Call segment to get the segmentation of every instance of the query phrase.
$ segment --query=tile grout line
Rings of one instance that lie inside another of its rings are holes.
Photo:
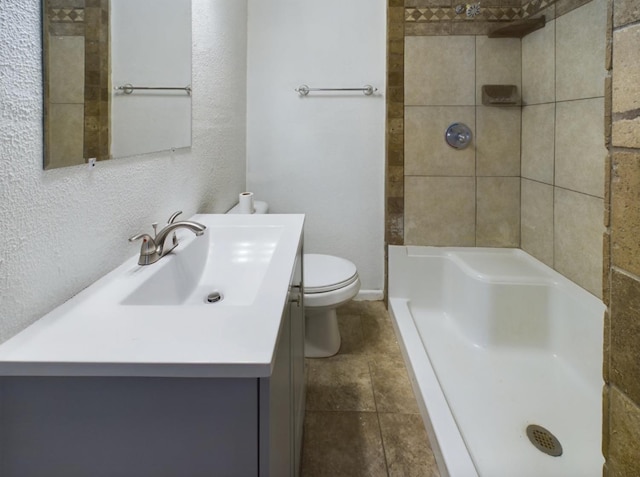
[[[371,368],[371,364],[368,358],[367,361],[367,366],[369,370],[370,379],[372,392],[374,401],[376,420],[378,424],[378,430],[384,458],[385,462],[385,468],[387,476],[389,476],[389,463],[383,435],[382,432],[382,427],[380,421],[380,416],[378,410],[378,406],[376,398],[375,389],[373,382],[373,374]]]

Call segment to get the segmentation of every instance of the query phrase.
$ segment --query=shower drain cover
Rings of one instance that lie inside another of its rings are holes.
[[[561,456],[563,452],[562,447],[558,439],[548,430],[541,426],[532,424],[526,428],[526,433],[528,438],[535,447],[542,452],[555,457]]]

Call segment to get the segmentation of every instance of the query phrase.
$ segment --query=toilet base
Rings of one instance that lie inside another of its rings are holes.
[[[335,308],[314,310],[315,309],[305,308],[305,324],[306,328],[305,335],[305,357],[310,358],[321,358],[333,356],[339,351],[341,343],[341,339],[339,331],[336,310]]]

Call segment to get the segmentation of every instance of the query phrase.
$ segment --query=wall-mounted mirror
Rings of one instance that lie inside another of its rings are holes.
[[[43,0],[44,128],[44,168],[48,169],[83,164],[91,158],[103,160],[191,146],[191,0]]]

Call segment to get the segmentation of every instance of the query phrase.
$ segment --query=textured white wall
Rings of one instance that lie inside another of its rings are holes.
[[[193,0],[193,147],[175,154],[161,153],[99,163],[93,171],[81,166],[42,171],[42,90],[40,16],[40,0],[2,1],[0,9],[0,231],[0,342],[9,338],[137,252],[139,246],[127,243],[127,236],[149,228],[151,221],[163,222],[174,210],[181,209],[187,217],[197,212],[224,212],[236,202],[238,192],[245,187],[246,32],[247,0]]]
[[[248,189],[254,191],[257,199],[269,201],[273,212],[302,212],[308,215],[305,225],[305,248],[307,252],[328,253],[348,258],[357,265],[364,290],[382,290],[384,277],[384,184],[385,60],[386,2],[382,0],[324,0],[249,0],[247,172]],[[376,96],[366,97],[361,94],[313,94],[301,99],[293,90],[303,83],[313,87],[356,87],[369,83],[380,89]]]

